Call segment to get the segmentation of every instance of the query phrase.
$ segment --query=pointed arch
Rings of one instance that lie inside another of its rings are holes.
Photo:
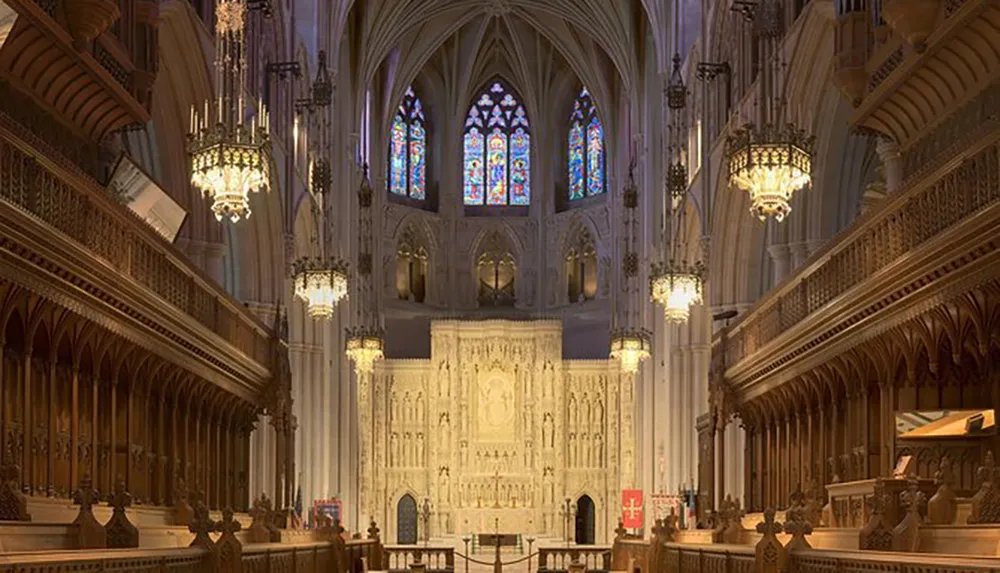
[[[387,188],[392,195],[423,201],[426,199],[427,143],[426,118],[422,102],[411,85],[405,92],[402,100],[396,110],[390,129],[387,169]]]
[[[531,197],[530,168],[531,136],[528,115],[521,99],[502,78],[493,78],[479,94],[469,108],[463,131],[463,196],[465,205],[508,206],[529,206]]]
[[[606,160],[604,128],[592,98],[587,88],[583,87],[576,98],[570,120],[568,143],[569,200],[573,201],[587,197],[603,194],[606,189]]]

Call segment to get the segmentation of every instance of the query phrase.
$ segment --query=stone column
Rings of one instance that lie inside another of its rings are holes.
[[[805,242],[798,242],[788,245],[791,252],[791,267],[790,271],[793,272],[799,268],[809,257],[808,244]]]
[[[884,138],[879,138],[876,147],[876,151],[883,164],[886,182],[887,193],[891,194],[899,192],[902,180],[902,163],[899,145],[894,141]]]
[[[790,247],[786,244],[776,244],[768,247],[768,251],[773,263],[773,276],[775,285],[779,284],[789,273],[790,255]]]
[[[226,246],[222,243],[205,243],[204,248],[204,269],[207,275],[212,278],[215,282],[221,286],[225,286],[224,277],[224,270],[223,259]]]
[[[725,498],[725,466],[726,468],[725,459],[725,435],[726,423],[725,416],[720,413],[717,418],[716,425],[717,450],[716,454],[718,474],[717,481],[717,501],[715,507],[718,508],[722,507],[722,502]]]

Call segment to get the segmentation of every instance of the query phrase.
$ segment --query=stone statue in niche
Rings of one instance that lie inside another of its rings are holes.
[[[424,437],[423,433],[418,433],[416,439],[416,456],[415,465],[422,465],[424,462]]]

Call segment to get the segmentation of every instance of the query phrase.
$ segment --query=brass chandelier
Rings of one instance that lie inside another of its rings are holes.
[[[639,297],[635,284],[639,268],[639,257],[636,251],[637,237],[637,218],[635,212],[638,206],[638,188],[634,180],[635,152],[633,152],[629,168],[628,182],[623,193],[623,236],[625,251],[622,258],[621,279],[624,283],[620,293],[616,300],[616,310],[610,336],[610,358],[618,361],[622,374],[638,374],[641,363],[651,357],[652,337],[649,331],[638,326],[638,313],[633,311],[633,301]]]
[[[245,0],[219,0],[216,5],[215,48],[215,68],[218,96],[204,102],[204,109],[191,108],[187,150],[191,161],[191,183],[213,201],[212,210],[217,220],[227,217],[234,223],[251,215],[248,200],[249,193],[268,190],[270,182],[270,164],[269,115],[262,102],[258,103],[248,122],[246,100],[244,95],[246,46],[244,33],[247,8]]]
[[[669,323],[682,323],[688,320],[691,306],[702,302],[704,283],[704,264],[700,261],[689,262],[683,253],[686,249],[685,232],[685,218],[688,187],[688,175],[685,139],[687,134],[686,123],[686,108],[687,92],[680,69],[681,63],[679,54],[674,54],[672,75],[664,92],[666,105],[664,115],[669,118],[664,157],[664,226],[662,234],[665,243],[663,253],[666,261],[652,265],[650,276],[650,296],[653,301],[663,307],[665,320]]]
[[[730,185],[748,192],[751,198],[751,211],[763,221],[772,216],[779,223],[791,212],[790,202],[794,193],[811,184],[813,137],[787,116],[783,96],[784,87],[781,55],[782,17],[780,0],[762,0],[754,9],[754,41],[759,42],[763,60],[771,63],[763,66],[758,86],[761,103],[756,123],[749,122],[740,126],[727,138],[726,149]]]
[[[331,201],[329,196],[332,183],[332,172],[329,161],[330,151],[330,117],[329,110],[332,99],[332,84],[326,67],[325,52],[319,51],[317,75],[312,87],[311,97],[302,107],[307,110],[317,128],[318,137],[313,140],[314,152],[310,167],[309,187],[314,217],[317,222],[317,239],[321,256],[299,258],[292,266],[293,291],[295,296],[305,303],[308,315],[316,320],[331,319],[338,304],[348,296],[348,264],[333,255]]]
[[[369,179],[368,165],[364,163],[361,183],[358,194],[360,216],[359,227],[360,234],[358,263],[359,285],[359,294],[357,308],[358,324],[346,330],[345,354],[353,364],[356,376],[371,374],[374,370],[374,364],[384,357],[385,339],[378,308],[378,295],[374,292],[372,275],[373,265],[372,213],[373,192]]]

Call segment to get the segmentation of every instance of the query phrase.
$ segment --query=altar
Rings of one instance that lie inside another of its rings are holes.
[[[516,321],[498,320],[467,321],[439,320],[431,323],[431,350],[429,359],[383,360],[376,364],[375,374],[358,379],[359,426],[362,434],[360,516],[371,516],[381,524],[389,541],[452,535],[476,535],[487,532],[565,535],[565,511],[583,512],[592,531],[589,538],[608,543],[619,518],[621,490],[634,487],[634,378],[620,375],[614,360],[563,360],[561,320]]]

